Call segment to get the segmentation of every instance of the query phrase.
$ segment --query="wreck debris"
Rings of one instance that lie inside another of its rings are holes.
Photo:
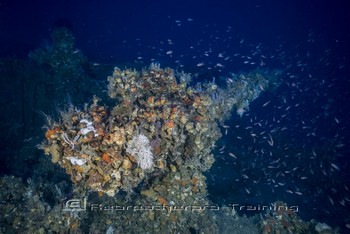
[[[46,153],[51,155],[53,163],[57,163],[66,170],[78,188],[101,192],[113,197],[119,190],[130,191],[142,182],[145,190],[142,194],[153,194],[155,200],[162,204],[167,204],[170,200],[169,195],[159,191],[150,193],[144,192],[155,186],[176,182],[185,187],[192,184],[188,191],[191,196],[197,193],[204,193],[205,181],[201,173],[209,169],[215,160],[211,152],[215,143],[221,136],[219,126],[230,114],[232,109],[236,108],[239,115],[243,114],[248,108],[249,103],[276,81],[279,74],[275,72],[264,72],[256,71],[231,78],[224,89],[219,87],[213,82],[198,84],[194,87],[190,86],[190,74],[183,73],[175,73],[171,68],[161,68],[160,64],[151,64],[148,69],[144,69],[140,72],[130,69],[123,70],[115,68],[112,76],[108,77],[109,84],[108,89],[109,96],[116,99],[116,104],[111,110],[107,107],[98,103],[96,96],[91,105],[82,111],[72,107],[66,112],[61,112],[62,121],[52,123],[45,135],[47,140],[43,145]],[[181,198],[173,198],[182,200],[185,192]],[[190,167],[191,173],[187,172]]]

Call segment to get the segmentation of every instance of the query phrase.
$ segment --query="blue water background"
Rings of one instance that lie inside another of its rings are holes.
[[[238,73],[252,70],[258,67],[284,70],[283,81],[278,89],[265,93],[250,105],[250,111],[241,117],[234,115],[225,123],[231,127],[217,144],[215,151],[216,162],[207,174],[209,196],[212,201],[222,205],[232,203],[251,205],[265,205],[280,199],[298,207],[301,218],[309,219],[314,218],[332,225],[343,225],[349,222],[350,191],[349,174],[349,83],[349,45],[350,37],[346,1],[266,1],[99,1],[23,1],[0,1],[0,56],[26,58],[29,52],[39,47],[50,46],[50,33],[56,25],[71,28],[76,39],[76,46],[95,64],[136,64],[146,67],[153,61],[187,72],[198,73],[198,82],[211,81],[214,76],[217,82],[223,84],[231,72]],[[274,146],[268,145],[269,134],[274,138]],[[233,153],[238,159],[228,156],[229,152]],[[218,150],[224,146],[223,154]],[[256,140],[251,134],[257,134]]]

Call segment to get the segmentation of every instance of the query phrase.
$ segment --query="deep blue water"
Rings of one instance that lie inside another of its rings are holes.
[[[235,114],[225,123],[230,126],[227,134],[218,142],[215,151],[216,162],[207,174],[209,196],[212,201],[221,204],[237,203],[242,204],[269,204],[280,199],[291,205],[299,205],[299,215],[306,220],[314,219],[344,228],[345,224],[350,223],[350,190],[349,173],[350,133],[349,129],[350,71],[349,63],[350,19],[345,1],[226,1],[111,1],[97,2],[93,1],[15,1],[0,1],[0,57],[26,58],[29,52],[37,48],[50,45],[50,33],[57,25],[71,28],[76,40],[76,47],[97,65],[131,63],[147,66],[154,60],[172,68],[199,74],[198,79],[212,80],[214,76],[217,82],[223,82],[229,74],[252,70],[258,67],[284,70],[283,81],[276,90],[264,93],[250,105],[250,110],[240,117]],[[273,137],[274,145],[268,145],[269,134]],[[230,157],[229,152],[233,153],[237,158]],[[3,97],[7,96],[5,89]]]

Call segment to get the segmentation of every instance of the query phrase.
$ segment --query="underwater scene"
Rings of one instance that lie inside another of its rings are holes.
[[[327,234],[350,233],[350,46],[349,17],[345,1],[211,1],[207,0],[151,1],[42,1],[0,0],[0,137],[0,233],[107,233],[121,233],[256,234],[285,234],[296,233]]]

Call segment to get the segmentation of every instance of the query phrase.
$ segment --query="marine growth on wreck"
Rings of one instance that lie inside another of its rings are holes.
[[[106,106],[95,96],[91,102],[80,109],[71,105],[65,110],[61,111],[59,120],[49,122],[42,147],[46,155],[50,155],[52,163],[57,163],[66,170],[75,186],[80,191],[95,191],[112,197],[121,190],[131,193],[138,186],[141,190],[141,194],[148,196],[162,204],[166,204],[183,201],[183,197],[173,196],[169,193],[153,190],[158,186],[169,182],[178,184],[188,187],[188,192],[192,197],[197,193],[205,193],[205,182],[202,173],[210,168],[215,160],[211,152],[217,140],[221,137],[220,127],[229,116],[233,108],[240,115],[249,108],[249,103],[258,97],[260,93],[278,84],[279,71],[256,70],[249,73],[237,75],[227,79],[226,87],[221,88],[213,82],[191,85],[191,74],[176,72],[170,68],[161,68],[160,64],[152,63],[148,68],[142,70],[114,68],[112,75],[108,77],[108,91],[109,97],[115,100],[115,106],[111,107]]]

